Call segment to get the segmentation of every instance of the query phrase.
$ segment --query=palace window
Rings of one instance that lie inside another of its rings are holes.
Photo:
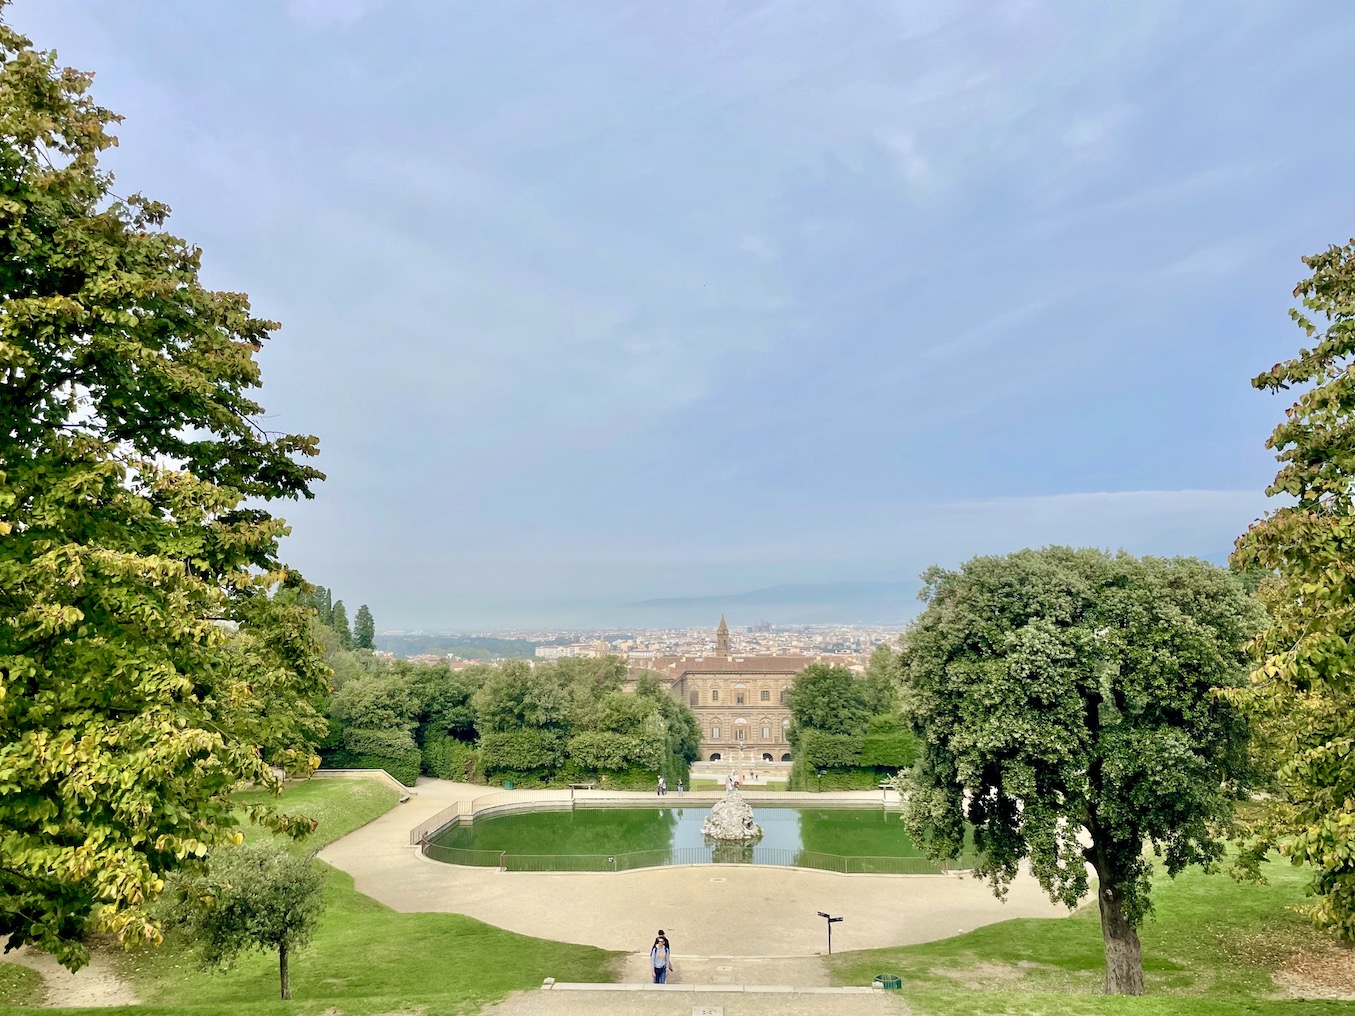
[[[743,705],[745,700],[744,692],[736,692],[736,704]]]
[[[746,731],[741,728],[736,728],[736,738],[739,742],[745,740]]]
[[[765,689],[760,692],[760,702],[770,702],[770,691]]]
[[[719,701],[719,693],[718,689],[711,689],[711,702],[715,703]]]
[[[787,688],[783,688],[780,693],[780,704],[786,704],[788,700],[788,696],[789,692]]]
[[[765,724],[762,728],[762,739],[765,741],[771,741],[771,727]]]
[[[694,707],[699,704],[699,691],[691,691],[689,697],[690,705]]]
[[[711,728],[711,741],[719,741],[721,737],[721,729],[718,725]]]

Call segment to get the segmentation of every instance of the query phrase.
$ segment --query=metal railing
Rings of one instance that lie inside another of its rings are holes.
[[[805,850],[732,844],[637,851],[613,854],[515,854],[490,850],[472,850],[446,846],[433,842],[450,824],[485,812],[521,806],[540,811],[584,802],[603,804],[607,795],[575,790],[500,791],[450,805],[411,830],[409,843],[420,847],[425,856],[446,863],[521,872],[579,872],[622,871],[656,867],[719,864],[744,864],[806,868],[848,874],[932,875],[972,869],[977,856],[969,853],[955,860],[937,862],[921,856],[845,856]],[[633,801],[606,801],[607,804],[634,805]]]
[[[608,854],[516,854],[504,852],[453,848],[431,843],[423,847],[426,856],[447,863],[481,867],[494,867],[507,872],[615,872],[657,867],[723,864],[741,864],[806,868],[848,874],[939,875],[972,867],[975,859],[971,854],[954,861],[935,862],[922,856],[843,856],[803,850],[737,845],[706,847],[686,847]]]

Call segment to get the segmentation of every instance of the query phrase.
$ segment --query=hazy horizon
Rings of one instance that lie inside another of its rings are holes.
[[[96,72],[94,100],[126,116],[106,161],[120,194],[141,192],[172,205],[171,231],[202,247],[205,283],[250,293],[256,313],[284,324],[262,353],[268,428],[318,434],[327,479],[312,502],[273,506],[293,527],[283,558],[354,606],[369,603],[380,628],[471,630],[617,624],[645,600],[716,600],[783,585],[897,584],[899,601],[786,604],[786,611],[893,609],[926,566],[1053,543],[1219,558],[1260,512],[1276,465],[1263,444],[1289,400],[1254,393],[1248,380],[1302,343],[1287,315],[1302,256],[1348,238],[1355,194],[1332,167],[1352,164],[1354,96],[1341,77],[1355,6],[1334,2],[1202,4],[1164,0],[1106,8],[1071,2],[818,5],[809,2],[547,5],[298,0],[172,6],[150,0],[15,0],[5,17],[66,64]]]

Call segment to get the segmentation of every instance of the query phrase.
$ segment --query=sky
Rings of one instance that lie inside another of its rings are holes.
[[[203,247],[206,284],[250,293],[255,312],[284,324],[262,355],[269,428],[319,435],[326,479],[312,501],[276,505],[294,527],[283,557],[352,605],[369,603],[380,628],[473,629],[617,624],[637,600],[731,595],[774,585],[912,581],[927,566],[1054,543],[1220,559],[1266,503],[1275,460],[1263,444],[1288,402],[1250,389],[1249,379],[1301,345],[1287,314],[1303,257],[1355,233],[1355,91],[1347,87],[1355,4],[1332,2],[877,2],[491,3],[420,0],[244,0],[229,4],[167,4],[157,0],[16,0],[5,17],[66,64],[95,72],[95,98],[126,117],[108,161],[119,193],[143,192],[172,206],[171,230]]]

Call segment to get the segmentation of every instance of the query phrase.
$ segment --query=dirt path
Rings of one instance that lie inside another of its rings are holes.
[[[93,952],[89,963],[74,975],[60,966],[52,956],[23,947],[5,955],[5,960],[34,969],[43,977],[46,990],[44,1005],[48,1007],[103,1007],[138,1004],[139,1000],[126,981],[118,975],[110,958],[104,954]]]

